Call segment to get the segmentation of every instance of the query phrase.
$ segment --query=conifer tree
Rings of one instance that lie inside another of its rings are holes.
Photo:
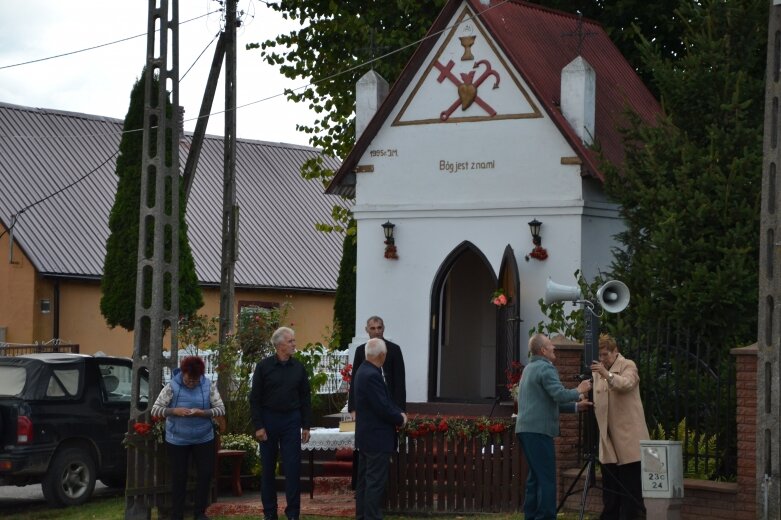
[[[110,327],[120,326],[128,330],[133,330],[135,323],[135,315],[139,222],[139,210],[141,187],[143,124],[144,118],[144,82],[146,68],[132,88],[129,108],[124,121],[120,151],[116,165],[118,184],[114,203],[109,218],[110,235],[107,240],[103,279],[101,285],[102,296],[100,304],[101,312]],[[181,202],[179,210],[180,216],[179,239],[179,309],[181,315],[190,316],[203,305],[203,301],[187,236],[187,225],[185,219],[185,205]],[[183,189],[180,182],[180,201],[184,202]],[[156,80],[153,89],[162,88]],[[172,111],[173,107],[168,103],[167,110]],[[170,143],[166,152],[171,153]]]
[[[337,334],[335,340],[337,348],[343,348],[350,342],[355,335],[356,306],[355,302],[356,294],[357,242],[355,235],[345,234],[341,261],[334,304],[334,324]]]
[[[665,316],[698,329],[700,336],[731,347],[755,341],[756,334],[759,209],[761,186],[763,102],[767,15],[767,2],[755,0],[724,1],[706,0],[699,5],[684,1],[676,12],[684,51],[679,57],[665,56],[646,39],[640,49],[660,95],[665,114],[654,127],[635,119],[624,135],[628,153],[623,168],[607,168],[607,193],[619,203],[628,229],[618,236],[624,251],[617,251],[613,276],[626,282],[632,291],[632,303],[624,313],[631,325],[644,326]]]

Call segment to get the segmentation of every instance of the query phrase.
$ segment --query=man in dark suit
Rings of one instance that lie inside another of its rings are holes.
[[[387,355],[382,371],[383,375],[393,401],[402,411],[406,411],[406,389],[404,360],[400,346],[384,339],[384,320],[378,316],[372,316],[367,321],[365,329],[370,339],[381,339],[386,343]],[[352,374],[356,374],[359,368],[365,359],[365,342],[356,348],[353,361]],[[356,418],[354,388],[354,384],[349,386],[348,393],[348,410],[354,422]],[[352,489],[356,489],[357,476],[359,461],[358,450],[353,455]]]
[[[387,358],[381,370],[393,401],[402,411],[406,411],[406,389],[404,360],[400,346],[384,338],[384,320],[378,316],[372,316],[367,320],[366,331],[371,339],[381,339],[385,342],[387,349]],[[365,343],[356,348],[353,362],[352,373],[356,374],[359,368],[365,359]],[[348,409],[354,421],[356,416],[354,398],[354,385],[349,387],[348,400]]]
[[[365,344],[366,363],[362,364],[353,379],[355,406],[358,418],[356,424],[355,444],[359,454],[358,480],[356,494],[356,520],[382,520],[382,500],[387,481],[390,458],[396,447],[396,427],[404,425],[407,421],[407,416],[393,401],[382,374],[382,368],[387,356],[387,347],[383,339],[373,338]]]

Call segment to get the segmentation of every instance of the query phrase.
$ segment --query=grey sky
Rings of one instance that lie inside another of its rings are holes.
[[[19,105],[64,110],[120,118],[124,118],[128,107],[130,90],[145,63],[146,37],[139,37],[128,41],[73,55],[16,67],[0,69],[0,101]],[[22,1],[0,0],[0,67],[51,56],[114,41],[146,32],[148,2],[143,0],[26,0]],[[308,144],[306,135],[295,130],[296,123],[311,124],[315,117],[304,105],[288,102],[282,94],[268,101],[253,103],[282,93],[284,89],[302,87],[304,82],[292,82],[261,60],[259,50],[245,50],[246,43],[257,43],[298,27],[292,22],[284,20],[259,0],[239,0],[239,9],[249,14],[238,31],[237,105],[252,104],[239,109],[237,115],[237,137],[276,142]],[[180,103],[185,107],[185,120],[197,117],[214,52],[215,41],[198,60],[199,55],[220,30],[220,4],[212,0],[180,0],[180,23],[210,12],[215,13],[180,26],[180,78],[198,58],[196,65],[180,82]],[[219,114],[210,119],[208,134],[224,134],[224,118]],[[212,111],[222,111],[224,107],[224,77],[221,77]],[[194,130],[195,120],[185,123],[186,130]]]

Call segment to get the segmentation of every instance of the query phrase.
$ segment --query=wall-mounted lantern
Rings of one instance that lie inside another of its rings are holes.
[[[529,261],[530,257],[542,261],[548,259],[548,254],[545,248],[541,247],[542,238],[541,240],[540,230],[543,223],[535,218],[532,221],[528,222],[534,246],[533,250],[525,257],[526,261]]]
[[[385,239],[384,243],[386,247],[385,248],[384,256],[388,259],[398,259],[397,250],[395,244],[394,235],[394,231],[395,225],[388,220],[382,226]]]

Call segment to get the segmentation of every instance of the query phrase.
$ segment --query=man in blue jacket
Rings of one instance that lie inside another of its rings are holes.
[[[566,389],[561,383],[558,372],[552,363],[556,360],[555,347],[545,334],[535,334],[530,338],[529,345],[531,360],[523,370],[519,386],[518,415],[515,430],[529,466],[524,507],[524,519],[529,520],[556,520],[556,486],[555,477],[556,471],[555,452],[553,438],[559,435],[559,412],[573,412],[586,410],[592,404],[583,398],[591,388],[591,382],[587,380],[583,381],[575,389]]]
[[[407,421],[407,417],[393,401],[382,374],[381,368],[387,356],[387,348],[383,339],[373,338],[367,342],[365,348],[366,362],[361,365],[353,378],[356,416],[356,429],[355,442],[359,455],[358,479],[356,493],[356,520],[376,520],[382,518],[382,500],[388,476],[390,456],[395,451],[397,435],[395,427],[404,425]]]

